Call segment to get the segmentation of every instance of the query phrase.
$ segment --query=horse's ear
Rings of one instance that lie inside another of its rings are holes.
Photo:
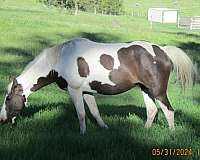
[[[15,77],[13,80],[13,84],[14,86],[18,85],[18,83]]]
[[[17,80],[16,79],[15,77],[13,80],[13,82],[11,90],[12,92],[14,89],[18,84]]]
[[[13,81],[15,77],[10,75],[9,74],[8,80],[9,82]]]

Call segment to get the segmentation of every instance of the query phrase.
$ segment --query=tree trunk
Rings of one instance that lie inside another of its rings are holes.
[[[75,5],[75,15],[79,15],[78,14],[79,9],[77,0],[74,1]]]
[[[97,11],[95,6],[94,9],[94,14],[97,14]]]

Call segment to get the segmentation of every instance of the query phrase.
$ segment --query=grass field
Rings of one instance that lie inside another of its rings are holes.
[[[151,148],[191,148],[193,152],[192,156],[164,156],[163,159],[191,159],[198,160],[200,157],[197,153],[200,148],[200,86],[198,83],[193,89],[188,89],[184,94],[178,86],[170,82],[168,92],[169,98],[176,111],[175,114],[175,131],[169,130],[164,116],[160,110],[153,127],[149,129],[144,129],[144,123],[146,119],[146,114],[142,97],[140,91],[137,87],[126,93],[116,96],[104,96],[96,95],[97,101],[101,115],[109,127],[109,130],[100,129],[95,123],[87,108],[87,132],[84,136],[79,134],[79,125],[75,110],[67,93],[58,89],[55,85],[51,85],[33,94],[29,97],[28,106],[19,118],[16,126],[11,126],[10,124],[0,125],[0,160],[18,160],[61,159],[112,160],[135,160],[160,159],[161,157],[151,156]],[[0,0],[0,104],[2,104],[7,85],[10,78],[19,75],[23,69],[42,49],[75,37],[85,37],[100,42],[124,42],[134,40],[146,40],[163,45],[168,44],[178,46],[185,50],[192,59],[199,65],[200,63],[200,33],[181,29],[177,29],[175,25],[169,25],[155,24],[152,30],[146,19],[128,16],[105,16],[82,13],[78,16],[69,15],[60,10],[46,8],[43,5],[32,0],[18,0],[12,1],[4,0]]]
[[[200,15],[200,9],[199,11],[200,5],[200,1],[198,0],[139,0],[124,0],[124,6],[126,10],[126,13],[131,14],[131,13],[133,10],[137,12],[144,13],[142,14],[147,13],[148,9],[148,8],[153,7],[161,7],[174,8],[178,9],[180,15],[183,16],[196,16]],[[137,7],[136,5],[137,3]]]

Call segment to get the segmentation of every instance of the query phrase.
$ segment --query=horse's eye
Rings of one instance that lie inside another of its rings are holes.
[[[12,97],[8,96],[6,97],[6,101],[8,101],[12,99],[10,98]]]
[[[24,94],[23,97],[23,101],[26,102],[26,98]]]

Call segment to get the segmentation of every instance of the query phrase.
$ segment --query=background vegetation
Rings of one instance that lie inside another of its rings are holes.
[[[48,6],[54,5],[52,6],[54,6],[63,8],[69,10],[75,10],[75,15],[79,14],[78,13],[78,10],[96,13],[109,14],[115,15],[122,14],[123,10],[122,9],[122,5],[123,1],[121,0],[39,0]]]
[[[58,89],[55,85],[51,85],[35,93],[29,97],[28,108],[25,109],[16,126],[11,126],[10,124],[0,125],[0,160],[15,159],[25,160],[54,159],[108,159],[127,160],[134,159],[138,160],[157,159],[193,159],[198,160],[200,157],[197,152],[200,147],[200,86],[198,83],[193,89],[187,89],[184,94],[180,89],[178,85],[170,81],[168,92],[169,98],[176,111],[175,114],[175,121],[176,131],[169,131],[164,115],[160,110],[152,128],[148,129],[144,129],[144,123],[146,119],[146,114],[142,97],[139,89],[135,88],[128,92],[117,96],[104,96],[96,95],[97,102],[102,116],[110,128],[109,130],[100,129],[95,123],[86,106],[87,112],[87,134],[83,136],[79,134],[79,125],[75,110],[67,93]],[[75,37],[83,37],[100,42],[125,42],[135,40],[145,40],[162,45],[167,44],[173,45],[183,48],[196,63],[200,64],[200,33],[197,31],[192,31],[185,29],[177,29],[176,25],[154,24],[152,29],[150,29],[150,24],[144,17],[122,16],[104,16],[97,14],[81,12],[78,16],[69,15],[64,11],[53,7],[49,8],[35,0],[0,0],[0,104],[2,104],[6,90],[10,77],[18,76],[29,62],[45,48],[55,44],[60,43]],[[151,155],[151,148],[192,148],[193,156],[177,156],[155,157]],[[188,10],[185,14],[200,14],[198,10],[196,13],[192,7],[200,4],[195,0],[190,0],[190,6],[187,1],[180,1],[182,7]],[[155,1],[139,1],[147,6]],[[132,2],[127,0],[126,4]]]
[[[182,16],[195,16],[200,15],[200,4],[198,0],[194,0],[190,1],[184,0],[179,1],[177,0],[38,0],[41,2],[47,5],[48,6],[55,6],[60,8],[64,8],[72,13],[74,9],[76,14],[78,14],[78,10],[85,11],[93,13],[109,14],[116,15],[129,15],[142,16],[146,16],[147,14],[148,8],[153,7],[165,7],[174,8],[179,10],[179,15]]]
[[[126,9],[126,13],[129,14],[133,11],[137,13],[138,12],[142,15],[146,15],[147,13],[148,8],[153,7],[164,7],[175,8],[179,10],[179,15],[182,16],[196,16],[200,15],[200,9],[199,11],[200,6],[200,2],[197,0],[124,0],[124,6]]]

